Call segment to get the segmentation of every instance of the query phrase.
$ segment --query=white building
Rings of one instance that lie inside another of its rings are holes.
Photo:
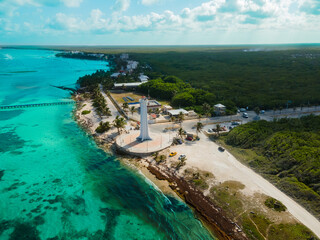
[[[127,88],[135,88],[142,84],[141,82],[133,82],[129,83],[115,83],[114,86],[115,89],[120,89],[124,87]]]
[[[110,77],[115,78],[119,77],[120,73],[113,73],[113,75],[112,73]]]
[[[141,74],[140,73],[139,80],[144,83],[148,81],[149,79],[149,77],[145,75]]]
[[[170,116],[174,116],[175,117],[179,115],[181,111],[183,113],[181,114],[187,115],[188,113],[189,112],[183,109],[175,109],[173,110],[169,110],[167,111]]]

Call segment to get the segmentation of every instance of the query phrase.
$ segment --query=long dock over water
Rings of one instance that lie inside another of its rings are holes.
[[[74,104],[78,102],[76,101],[67,101],[63,102],[59,102],[45,103],[28,104],[16,105],[0,106],[0,110],[9,109],[26,108],[37,107],[52,106],[59,105],[63,105]]]

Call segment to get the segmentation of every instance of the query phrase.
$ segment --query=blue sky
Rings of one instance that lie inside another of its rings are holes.
[[[308,43],[320,43],[320,0],[0,0],[0,44],[44,44],[113,45],[149,45],[232,44]]]

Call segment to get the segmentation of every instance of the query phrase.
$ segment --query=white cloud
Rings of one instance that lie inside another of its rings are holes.
[[[130,16],[123,13],[130,7],[130,0],[117,0],[115,5],[113,14],[105,14],[99,9],[92,9],[88,18],[82,18],[60,12],[50,19],[42,26],[40,22],[37,26],[32,25],[33,31],[54,31],[63,33],[67,32],[76,33],[89,33],[98,34],[128,32],[146,32],[151,31],[155,34],[164,34],[170,32],[177,34],[193,34],[199,36],[217,31],[226,33],[230,32],[263,30],[266,31],[303,30],[320,31],[320,15],[313,14],[315,11],[302,11],[301,8],[308,2],[314,0],[235,0],[230,4],[229,0],[213,0],[205,2],[194,8],[185,8],[178,12],[167,10],[160,13],[151,12],[147,14]],[[19,28],[9,21],[2,21],[0,16],[0,27],[5,31],[12,32]],[[21,0],[11,0],[17,4],[27,4]],[[81,0],[73,0],[72,6],[76,6],[77,1],[80,5]],[[27,0],[28,4],[35,4],[36,0]],[[31,29],[29,23],[20,28]],[[46,0],[46,4],[50,4],[52,0]],[[41,2],[43,5],[45,1],[37,1],[37,5]],[[9,1],[1,1],[0,6],[4,3]]]
[[[120,12],[126,11],[130,6],[130,0],[116,0],[116,2],[113,8],[115,11]]]
[[[152,5],[160,1],[156,0],[142,0],[141,3],[142,4],[148,6]]]

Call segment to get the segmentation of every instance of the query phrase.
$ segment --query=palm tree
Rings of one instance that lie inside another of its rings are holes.
[[[182,123],[184,119],[184,115],[181,111],[178,116],[178,120],[180,124],[180,127],[182,127]]]
[[[176,121],[176,118],[173,116],[171,116],[170,119],[171,122],[173,123],[172,128],[173,129],[175,121]]]
[[[216,131],[218,135],[219,137],[220,135],[220,131],[222,130],[220,124],[217,124],[216,127]]]
[[[258,115],[260,114],[260,108],[258,107],[256,107],[253,109],[257,116]]]
[[[196,126],[196,130],[197,134],[198,137],[198,133],[202,131],[203,127],[203,124],[200,122],[198,122]]]
[[[158,114],[156,115],[160,114],[160,109],[158,108],[155,109],[155,114]]]
[[[107,131],[111,128],[111,126],[110,122],[107,121],[104,123],[101,121],[95,131],[98,133],[103,133]]]
[[[122,107],[124,110],[129,108],[129,106],[127,102],[126,102],[122,104]]]
[[[211,109],[211,106],[207,103],[205,103],[202,105],[203,111],[208,119],[208,117],[209,117]]]
[[[197,114],[198,118],[199,123],[201,120],[201,114]]]
[[[133,113],[137,111],[136,110],[135,106],[132,106],[130,109],[130,111],[133,117]]]
[[[178,133],[178,134],[180,137],[182,141],[184,134],[185,136],[185,131],[181,128],[179,128]]]
[[[124,118],[123,117],[119,117],[119,114],[113,121],[113,126],[117,128],[118,132],[119,135],[121,133],[121,129],[123,129],[126,124],[126,122]]]
[[[111,116],[112,115],[110,109],[111,108],[105,107],[103,111],[103,114],[107,116]]]

